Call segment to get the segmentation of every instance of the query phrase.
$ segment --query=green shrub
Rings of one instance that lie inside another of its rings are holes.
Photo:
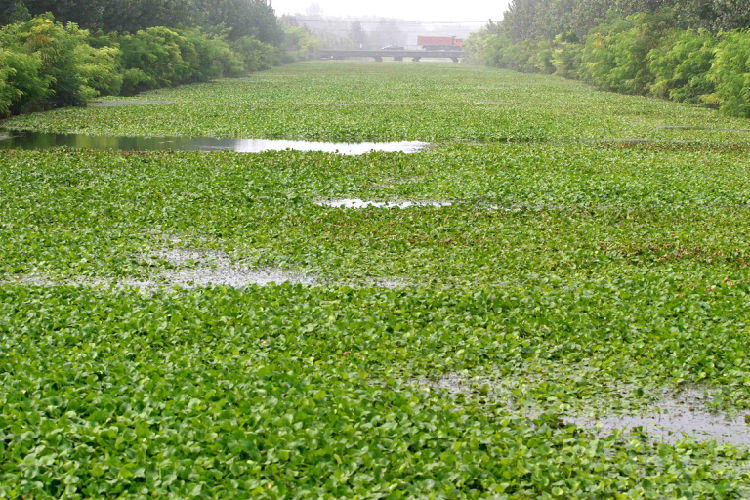
[[[49,96],[51,77],[39,75],[42,64],[41,57],[37,54],[27,54],[17,50],[3,50],[0,54],[0,72],[2,72],[3,86],[3,104],[0,108],[0,112],[4,115],[21,111],[41,102]]]
[[[716,55],[708,77],[716,86],[715,93],[703,100],[717,104],[721,110],[732,116],[750,116],[750,30],[731,32],[724,34],[716,49]]]
[[[112,49],[95,49],[88,44],[89,31],[78,28],[74,23],[63,24],[55,21],[51,16],[41,16],[22,24],[11,25],[10,29],[20,49],[27,54],[39,54],[41,61],[40,74],[42,78],[49,78],[50,85],[49,102],[57,106],[84,104],[87,99],[98,95],[94,81],[104,81],[103,75],[114,72],[116,56],[112,53]]]
[[[237,76],[243,72],[243,65],[238,55],[234,53],[227,42],[221,38],[209,38],[199,29],[193,29],[184,32],[185,37],[192,46],[196,57],[191,79],[198,81],[206,81],[215,78],[226,76]]]
[[[119,95],[123,84],[123,77],[120,71],[114,69],[119,67],[120,52],[118,48],[114,47],[104,47],[100,49],[95,49],[88,45],[80,45],[77,49],[76,53],[80,63],[80,71],[86,81],[87,86],[94,91],[89,93],[93,97],[104,95]]]
[[[659,46],[665,33],[669,32],[673,17],[672,11],[664,10],[656,13],[643,13],[632,15],[625,19],[612,19],[597,28],[587,39],[582,55],[581,72],[586,80],[604,89],[633,94],[645,94],[655,80],[647,62],[650,51]]]
[[[706,30],[696,31],[674,31],[661,46],[653,49],[648,56],[650,70],[656,80],[649,88],[649,93],[655,96],[674,100],[679,102],[698,103],[702,102],[704,96],[712,94],[715,90],[715,85],[709,77],[709,72],[715,57],[715,49],[718,39]]]
[[[583,46],[564,35],[558,35],[555,40],[554,52],[552,62],[555,69],[555,74],[567,78],[578,78],[583,50]]]
[[[239,38],[230,45],[223,34],[209,35],[199,28],[177,29],[153,27],[132,34],[98,33],[93,36],[73,23],[61,24],[49,14],[26,21],[10,24],[0,30],[0,116],[53,106],[80,105],[99,95],[128,95],[147,90],[209,80],[225,76],[236,76],[248,71],[266,69],[281,62],[305,59],[314,55],[315,43],[308,31],[293,26],[287,29],[287,55],[284,49],[263,43],[252,37]]]
[[[169,87],[186,83],[207,81],[217,77],[238,75],[244,70],[243,55],[234,53],[228,43],[222,37],[210,37],[198,28],[175,30],[163,27],[155,27],[119,37],[119,45],[122,53],[123,81],[123,93],[130,94],[145,90],[162,87]]]
[[[26,22],[10,24],[0,29],[0,45],[3,49],[0,65],[3,82],[3,103],[0,110],[4,114],[45,107],[84,104],[89,98],[118,89],[118,81],[116,73],[117,50],[112,48],[96,49],[88,44],[88,31],[79,29],[74,23],[63,24],[55,21],[52,16],[41,16]]]
[[[0,49],[0,116],[4,116],[10,113],[11,106],[18,93],[17,89],[9,81],[11,76],[13,76],[13,71],[5,62],[8,52]]]
[[[153,78],[143,70],[138,68],[130,68],[123,71],[122,78],[121,95],[132,95],[145,90],[156,88],[158,87]]]
[[[257,71],[269,68],[280,63],[280,55],[277,49],[271,45],[265,44],[254,38],[250,37],[243,37],[236,40],[232,43],[232,48],[241,61],[246,71]]]
[[[191,59],[195,55],[189,53],[183,54],[181,47],[186,45],[187,41],[175,31],[164,27],[156,27],[138,31],[134,34],[123,35],[119,40],[122,65],[125,71],[123,90],[126,94],[161,87],[166,87],[189,81],[190,71],[190,63],[185,58]],[[132,85],[137,81],[137,86]],[[134,69],[138,71],[128,71]]]
[[[501,67],[506,67],[506,55],[513,43],[509,37],[503,34],[494,34],[496,35],[491,35],[484,40],[483,47],[483,58],[485,63],[492,66]]]
[[[284,47],[286,59],[290,62],[308,60],[314,58],[317,51],[318,42],[307,28],[298,26],[282,25],[284,32]]]
[[[540,73],[549,74],[554,73],[556,69],[554,63],[555,50],[554,49],[553,42],[545,39],[535,39],[529,42],[526,48],[529,55],[528,61],[531,65],[531,71],[535,71]]]
[[[729,115],[750,117],[750,30],[738,30],[715,35],[706,30],[685,30],[676,28],[676,13],[669,9],[635,14],[623,19],[610,14],[605,22],[593,29],[582,46],[573,32],[560,33],[554,40],[529,37],[515,43],[501,24],[490,23],[484,30],[472,35],[465,46],[470,60],[524,72],[554,73],[567,78],[580,78],[603,89],[633,94],[647,94],[680,102],[714,105]]]

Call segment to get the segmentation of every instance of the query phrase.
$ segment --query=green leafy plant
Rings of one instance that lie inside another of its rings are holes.
[[[747,56],[750,45],[750,31],[738,31],[724,34],[721,41],[717,46],[715,59],[710,72],[709,78],[716,86],[716,91],[708,100],[719,105],[722,110],[731,116],[750,116],[750,60]]]
[[[6,68],[6,81],[16,89],[7,109],[15,112],[34,107],[49,105],[61,106],[84,104],[88,98],[97,96],[101,90],[117,90],[118,84],[115,75],[117,51],[109,48],[97,49],[87,44],[88,32],[71,23],[64,25],[55,21],[51,16],[42,16],[26,22],[7,25],[0,30],[0,38],[5,48],[1,64]]]
[[[709,78],[709,71],[714,61],[717,38],[707,31],[694,32],[690,31],[677,31],[660,46],[651,51],[648,56],[651,71],[656,79],[649,89],[649,93],[658,97],[667,98],[680,102],[701,103],[704,96],[714,93],[715,85]]]
[[[726,411],[742,421],[750,405],[747,218],[750,182],[748,119],[721,116],[716,110],[605,92],[562,78],[457,64],[411,65],[307,62],[252,75],[155,91],[145,96],[175,104],[145,105],[144,98],[115,100],[133,106],[68,108],[14,117],[8,125],[38,131],[77,131],[100,135],[266,137],[344,141],[424,139],[435,145],[415,154],[374,153],[358,156],[287,150],[253,154],[178,151],[2,150],[0,169],[0,497],[333,497],[568,498],[653,497],[740,498],[748,493],[750,452],[742,446],[629,429],[609,431],[570,420],[636,414],[653,408],[664,391],[679,395],[688,387],[710,394],[698,410]],[[318,285],[229,286],[218,277],[214,286],[172,288],[164,273],[202,270],[196,259],[166,259],[172,253],[221,257],[230,270],[280,270],[314,276]],[[320,199],[451,201],[451,205],[348,209],[320,206]],[[634,135],[646,142],[617,141]]]

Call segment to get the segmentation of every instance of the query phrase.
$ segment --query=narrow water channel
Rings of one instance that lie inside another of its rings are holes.
[[[258,153],[269,151],[295,150],[300,151],[313,151],[351,155],[359,155],[371,152],[392,152],[415,153],[427,147],[427,143],[412,141],[348,143],[317,142],[286,140],[242,139],[227,139],[203,137],[140,137],[118,136],[100,136],[80,134],[61,134],[24,131],[10,131],[0,134],[0,149],[42,150],[63,147],[103,150],[151,151],[173,150],[178,151],[231,151],[241,153]]]

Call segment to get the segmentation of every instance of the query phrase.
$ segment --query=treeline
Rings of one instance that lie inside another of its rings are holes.
[[[603,23],[608,19],[619,18],[623,19],[634,14],[643,13],[654,13],[668,8],[672,14],[670,25],[675,28],[690,29],[706,29],[713,32],[726,31],[743,28],[750,26],[750,3],[746,0],[512,0],[501,26],[514,42],[535,38],[554,39],[559,33],[582,41],[595,28]]]
[[[141,29],[156,26],[175,28],[190,26],[214,27],[221,26],[227,29],[229,39],[235,39],[250,36],[268,44],[281,45],[285,34],[267,0],[6,0],[8,4],[0,13],[0,25],[24,19],[18,17],[34,16],[50,13],[63,22],[73,22],[82,28],[97,31],[135,32]]]
[[[146,90],[208,80],[226,76],[237,76],[283,63],[310,58],[315,50],[315,41],[306,29],[277,22],[272,10],[263,2],[248,0],[207,1],[202,0],[63,0],[17,2],[0,13],[7,24],[0,28],[0,116],[53,107],[84,104],[90,99],[105,95],[130,95]],[[229,24],[232,5],[238,18],[243,13],[255,23]],[[126,14],[118,26],[129,26],[128,30],[104,29],[115,25],[117,13]],[[204,5],[204,9],[188,13],[184,5]],[[174,8],[175,18],[165,14],[170,5]],[[33,15],[47,7],[53,12]],[[78,20],[91,29],[85,29],[72,19]],[[208,9],[209,2],[218,10]],[[159,25],[163,20],[172,26]],[[64,16],[58,21],[54,14]]]
[[[563,77],[581,79],[606,90],[665,98],[677,101],[714,106],[733,116],[750,116],[750,29],[750,2],[729,0],[621,0],[606,2],[599,0],[514,0],[504,20],[497,24],[491,24],[470,39],[467,45],[472,57],[487,64],[527,72],[555,73]]]

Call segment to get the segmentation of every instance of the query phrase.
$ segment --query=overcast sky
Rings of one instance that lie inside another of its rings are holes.
[[[475,21],[500,20],[509,0],[272,0],[272,5],[278,15],[299,13],[308,14],[308,8],[313,4],[318,4],[323,15],[341,17],[373,16],[425,21]]]

